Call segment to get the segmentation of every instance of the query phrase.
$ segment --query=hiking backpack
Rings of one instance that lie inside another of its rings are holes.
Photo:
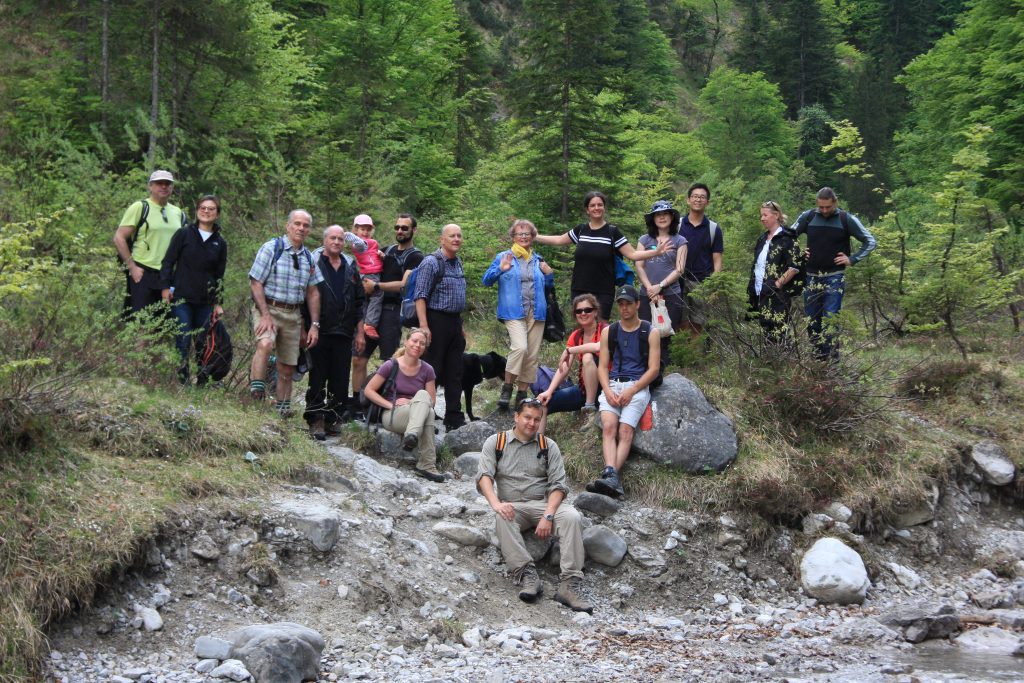
[[[411,271],[404,290],[400,313],[401,325],[411,328],[419,326],[419,320],[416,308],[414,295],[419,272],[427,262],[425,258],[415,269]],[[431,253],[438,263],[439,269],[430,287],[426,298],[428,302],[433,295],[443,278],[445,265],[441,257],[436,254]]]
[[[225,325],[218,317],[212,316],[209,325],[198,333],[195,342],[195,349],[198,368],[197,377],[197,385],[202,387],[208,380],[220,381],[230,372],[233,355],[232,342]]]

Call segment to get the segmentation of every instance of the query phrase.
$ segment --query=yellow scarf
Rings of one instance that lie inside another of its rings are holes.
[[[517,243],[513,243],[511,249],[512,255],[516,258],[520,258],[528,261],[532,254],[532,250],[525,248],[521,246]]]

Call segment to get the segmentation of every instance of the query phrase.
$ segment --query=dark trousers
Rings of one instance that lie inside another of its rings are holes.
[[[131,311],[137,312],[150,305],[162,301],[162,289],[160,285],[159,271],[141,265],[143,276],[137,284],[128,275],[128,286]]]
[[[753,289],[748,289],[748,303],[751,313],[755,315],[764,333],[766,339],[774,343],[785,342],[787,335],[787,327],[790,322],[791,299],[783,292],[763,285],[759,296]]]
[[[344,335],[326,335],[319,338],[318,343],[309,351],[312,362],[312,367],[309,372],[309,385],[306,395],[306,410],[303,417],[310,423],[318,417],[323,417],[328,424],[340,418],[347,406],[349,395],[348,389],[352,354],[352,338]]]
[[[840,313],[845,287],[845,273],[836,273],[831,275],[822,276],[808,275],[804,289],[804,305],[809,337],[815,348],[815,354],[821,360],[838,361],[838,331],[832,319]]]
[[[443,386],[446,405],[445,423],[465,420],[461,408],[461,399],[463,364],[463,355],[466,345],[463,331],[461,313],[446,313],[428,309],[427,314],[427,321],[431,334],[431,342],[423,359],[434,368],[438,387]]]

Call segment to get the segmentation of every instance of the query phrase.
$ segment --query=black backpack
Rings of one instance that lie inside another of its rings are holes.
[[[367,426],[380,423],[384,408],[371,401],[365,393],[366,386],[376,373],[368,374],[361,387],[359,393],[359,403],[365,414]],[[384,383],[378,393],[394,402],[397,394],[396,386],[396,377],[399,370],[399,363],[397,359],[392,359],[392,366]]]
[[[198,370],[197,375],[197,385],[201,386],[211,379],[215,381],[221,381],[230,372],[233,355],[232,343],[226,327],[219,318],[211,318],[211,323],[197,334],[195,341],[195,347]]]
[[[547,310],[543,335],[544,340],[550,342],[561,342],[565,334],[565,326],[564,317],[559,307],[557,296],[554,285],[545,286],[545,298]]]
[[[649,335],[652,329],[650,321],[640,320],[640,340],[639,345],[641,357],[645,359],[648,357],[649,349]],[[614,368],[614,361],[617,344],[617,336],[618,332],[621,328],[620,322],[617,321],[609,326],[608,338],[609,348],[609,357],[610,369]],[[665,362],[663,356],[660,360],[658,373],[654,380],[647,386],[652,389],[658,387],[663,383]]]

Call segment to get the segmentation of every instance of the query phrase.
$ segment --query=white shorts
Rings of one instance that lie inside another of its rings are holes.
[[[634,395],[629,404],[624,407],[614,407],[609,404],[603,391],[599,396],[599,411],[604,412],[612,412],[618,416],[619,422],[627,424],[635,429],[643,415],[651,399],[649,387],[645,387]],[[635,381],[621,381],[611,380],[610,387],[615,393],[619,393],[635,383]]]

